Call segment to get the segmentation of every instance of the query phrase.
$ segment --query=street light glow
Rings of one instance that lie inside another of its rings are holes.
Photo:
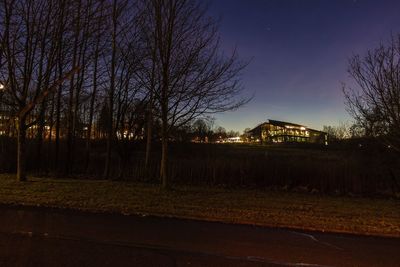
[[[4,85],[0,83],[0,91],[5,89]]]

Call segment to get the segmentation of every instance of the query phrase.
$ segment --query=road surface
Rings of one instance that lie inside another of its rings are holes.
[[[129,216],[114,214],[98,214],[52,209],[4,206],[0,206],[0,266],[177,266],[346,266],[400,266],[400,239],[310,232],[240,225],[151,217]]]

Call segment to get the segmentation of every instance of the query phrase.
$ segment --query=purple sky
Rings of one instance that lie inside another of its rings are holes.
[[[253,127],[269,118],[303,124],[316,129],[322,129],[322,125],[336,125],[340,122],[345,122],[351,119],[346,112],[340,82],[350,82],[347,72],[347,60],[352,54],[359,53],[363,54],[367,49],[376,47],[379,43],[387,41],[391,34],[400,33],[400,1],[392,0],[318,0],[211,0],[210,11],[213,16],[221,17],[220,31],[222,48],[229,53],[236,45],[240,57],[245,60],[252,59],[243,76],[243,84],[246,94],[255,96],[251,103],[237,111],[217,115],[216,125],[242,132],[247,127]]]

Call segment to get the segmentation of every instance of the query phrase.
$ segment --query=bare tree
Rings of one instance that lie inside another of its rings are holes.
[[[225,128],[221,126],[217,126],[214,130],[214,141],[221,141],[227,137],[227,133]]]
[[[111,166],[112,150],[114,146],[118,122],[119,123],[125,124],[125,119],[130,116],[125,112],[134,112],[132,105],[133,99],[138,98],[136,82],[134,80],[134,74],[139,66],[138,61],[139,56],[137,52],[137,45],[138,33],[136,28],[137,22],[137,10],[135,6],[132,2],[125,0],[113,0],[112,5],[112,10],[110,22],[111,28],[110,37],[111,55],[109,58],[109,86],[107,92],[109,115],[107,125],[107,146],[106,159],[104,171],[104,177],[109,178]]]
[[[145,161],[147,167],[150,157],[152,135],[161,133],[162,146],[160,176],[164,188],[169,187],[168,170],[168,142],[172,135],[189,126],[198,118],[204,118],[215,113],[235,109],[246,103],[247,99],[238,98],[241,91],[239,75],[245,65],[238,61],[236,53],[227,56],[220,52],[216,22],[207,16],[207,7],[197,0],[142,0],[132,1],[126,0],[98,1],[92,0],[60,1],[46,0],[0,0],[0,82],[4,87],[1,98],[18,125],[18,178],[25,181],[25,139],[36,138],[36,160],[43,163],[42,144],[46,135],[49,141],[48,152],[52,149],[52,139],[55,138],[55,170],[59,170],[59,160],[64,159],[66,174],[74,172],[73,160],[80,149],[77,145],[84,141],[82,168],[88,170],[92,135],[107,137],[106,160],[103,176],[109,177],[115,148],[120,158],[120,175],[123,171],[132,152],[127,150],[132,139],[143,135],[142,127],[146,127],[147,140]],[[62,144],[66,140],[65,152]]]
[[[323,127],[323,131],[327,133],[330,140],[330,141],[334,141],[343,140],[351,137],[350,128],[348,124],[347,123],[339,122],[340,123],[336,126],[324,125]]]
[[[33,110],[46,99],[48,95],[58,88],[61,83],[80,69],[73,67],[70,71],[56,78],[52,75],[56,64],[56,57],[60,48],[57,37],[61,34],[60,11],[63,7],[58,2],[47,0],[37,1],[29,0],[11,1],[5,0],[0,3],[1,21],[1,32],[0,38],[2,63],[0,69],[0,78],[5,84],[8,103],[12,108],[17,125],[18,141],[17,180],[26,181],[25,164],[25,148],[26,132],[28,128],[38,123],[37,118],[30,116]]]
[[[140,52],[142,56],[139,62],[140,67],[139,71],[135,72],[137,81],[141,84],[141,86],[147,90],[148,94],[146,109],[146,141],[145,164],[146,171],[148,171],[150,159],[154,130],[153,132],[154,116],[157,108],[154,95],[159,89],[160,81],[159,73],[157,69],[158,60],[156,36],[155,27],[155,19],[151,16],[147,16],[147,14],[152,14],[152,6],[151,1],[142,0],[138,2],[138,7],[142,15],[138,16],[137,23],[139,30],[139,41],[142,45]]]
[[[119,49],[120,53],[118,59],[119,64],[117,70],[115,90],[116,94],[115,100],[116,110],[115,122],[116,146],[120,161],[119,179],[123,178],[124,172],[133,152],[130,144],[142,134],[142,130],[145,123],[145,109],[147,97],[147,91],[142,88],[140,82],[135,79],[135,74],[141,66],[137,63],[141,60],[141,55],[137,54],[138,50],[137,46],[138,42],[138,33],[135,29],[135,23],[129,20],[129,31],[125,32],[119,43]]]
[[[197,118],[192,125],[192,130],[195,135],[196,139],[197,137],[199,142],[207,142],[209,141],[211,137],[213,132],[212,131],[214,120],[213,118]]]
[[[63,87],[61,83],[58,88],[54,105],[55,105],[55,148],[55,168],[58,173],[59,162],[60,138],[61,119],[62,99],[62,91]],[[62,77],[65,67],[64,65],[66,61],[66,56],[64,52],[68,49],[67,48],[64,41],[66,37],[64,34],[58,34],[58,41],[60,45],[60,48],[57,53],[56,62],[56,72],[59,78]],[[66,17],[65,15],[67,11],[65,7],[66,5],[66,0],[60,0],[60,14],[59,12],[60,19],[60,33],[65,32],[65,25]]]
[[[90,73],[95,51],[92,47],[96,46],[97,40],[98,21],[102,14],[103,8],[103,1],[96,1],[90,0],[88,1],[78,0],[71,3],[70,8],[75,11],[71,17],[71,34],[72,44],[71,59],[72,65],[80,65],[80,71],[73,76],[68,91],[67,124],[67,154],[65,170],[68,175],[73,165],[75,141],[81,131],[82,121],[82,112],[81,108],[87,100],[85,89],[91,87],[94,82],[93,77]]]
[[[112,143],[114,139],[113,113],[114,107],[114,102],[115,80],[116,72],[115,70],[117,62],[116,63],[117,41],[117,29],[118,25],[117,25],[119,13],[117,9],[118,0],[113,0],[112,7],[111,41],[111,50],[112,52],[110,64],[110,86],[108,92],[108,106],[110,114],[109,113],[107,127],[108,127],[107,140],[107,146],[106,159],[104,173],[104,177],[107,178],[109,177],[111,161],[111,155]]]
[[[100,80],[99,74],[101,71],[100,58],[101,54],[104,50],[104,40],[103,36],[106,31],[106,24],[103,22],[106,18],[107,14],[105,10],[107,6],[104,1],[98,1],[98,5],[95,6],[96,11],[97,14],[94,18],[94,26],[95,32],[94,37],[93,60],[92,80],[93,80],[91,93],[90,91],[89,96],[89,110],[87,126],[86,139],[85,164],[84,168],[86,172],[89,166],[91,146],[91,141],[93,134],[93,124],[95,109],[96,100],[98,96],[99,84],[98,80]]]
[[[400,35],[393,36],[387,44],[381,44],[378,48],[368,51],[365,56],[356,55],[351,58],[349,64],[349,74],[356,83],[356,87],[343,86],[348,111],[353,117],[358,125],[362,125],[365,130],[365,134],[370,136],[379,137],[398,151],[400,151],[400,57]]]
[[[219,52],[219,47],[217,25],[213,19],[207,16],[207,8],[198,1],[192,0],[173,0],[169,1],[153,0],[144,2],[144,11],[154,37],[154,41],[151,45],[156,47],[156,72],[159,79],[159,89],[154,91],[154,96],[160,110],[159,116],[161,120],[162,152],[160,174],[163,188],[169,188],[169,181],[167,172],[168,156],[168,142],[170,131],[173,127],[183,125],[198,117],[217,112],[222,112],[235,109],[246,103],[247,99],[238,99],[237,95],[241,92],[238,76],[245,65],[238,62],[235,51],[229,58]]]

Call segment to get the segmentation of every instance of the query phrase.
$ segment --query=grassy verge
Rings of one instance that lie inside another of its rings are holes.
[[[230,223],[239,223],[310,230],[364,234],[400,237],[400,201],[396,199],[377,199],[321,196],[282,192],[250,190],[229,190],[220,188],[190,187],[178,187],[171,191],[166,192],[160,191],[157,186],[143,184],[107,181],[63,180],[31,178],[29,182],[23,183],[18,183],[9,175],[0,175],[0,203],[7,204],[17,204],[33,206],[58,207],[98,212],[114,212],[126,214],[144,214],[225,222]]]

